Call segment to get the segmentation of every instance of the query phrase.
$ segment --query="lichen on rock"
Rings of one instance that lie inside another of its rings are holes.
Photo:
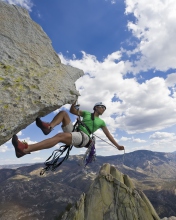
[[[26,10],[20,7],[0,1],[0,82],[0,146],[7,141],[15,134],[33,122],[36,117],[44,116],[65,104],[73,102],[79,94],[75,86],[76,80],[83,75],[83,71],[73,67],[62,64],[59,57],[52,47],[50,39],[38,24],[33,21]]]

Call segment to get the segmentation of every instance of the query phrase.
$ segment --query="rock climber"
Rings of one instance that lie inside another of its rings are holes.
[[[39,118],[36,119],[36,124],[42,131],[46,136],[50,133],[54,127],[62,123],[62,128],[63,132],[59,133],[52,137],[44,140],[40,142],[33,144],[29,144],[25,142],[21,142],[18,138],[16,134],[12,136],[12,143],[15,149],[16,157],[19,158],[23,156],[32,152],[44,149],[52,148],[57,144],[61,142],[67,145],[72,145],[79,148],[81,147],[85,147],[88,143],[90,139],[90,134],[93,134],[97,129],[101,128],[105,135],[118,150],[124,150],[124,146],[119,145],[115,140],[109,131],[104,121],[99,117],[103,114],[106,109],[106,105],[101,102],[96,103],[93,108],[93,113],[86,111],[82,111],[75,108],[76,101],[70,106],[70,113],[82,117],[82,123],[78,125],[77,130],[73,131],[74,126],[73,125],[67,112],[65,111],[60,111],[53,119],[50,123],[46,123]]]

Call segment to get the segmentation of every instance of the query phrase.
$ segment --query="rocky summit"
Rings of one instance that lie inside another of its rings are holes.
[[[113,166],[109,164],[104,164],[100,170],[99,174],[94,181],[91,186],[87,194],[82,194],[79,201],[76,204],[76,206],[72,207],[70,211],[65,213],[62,218],[62,220],[98,220],[158,220],[160,219],[152,205],[148,199],[142,191],[135,189],[132,180],[127,176],[129,175],[124,175]]]
[[[84,201],[84,209],[86,204],[90,205],[86,200],[88,193],[93,187],[97,189],[97,193],[107,189],[107,187],[102,188],[106,183],[110,190],[118,189],[117,180],[121,181],[120,185],[123,186],[122,191],[133,192],[140,195],[141,191],[145,194],[161,219],[166,220],[175,220],[176,212],[176,175],[175,171],[176,167],[175,153],[164,153],[141,150],[125,154],[125,158],[121,155],[102,157],[104,156],[97,156],[96,161],[90,164],[84,170],[80,165],[84,155],[72,155],[57,169],[53,172],[49,171],[42,176],[39,175],[45,164],[40,164],[6,165],[0,166],[0,220],[46,220],[50,219],[57,220],[61,220],[61,216],[76,204],[79,205],[81,201]],[[111,164],[110,169],[110,173],[113,177],[112,181],[108,181],[106,177],[101,171],[102,164]],[[132,182],[129,188],[126,179]],[[122,201],[121,197],[114,201]],[[148,168],[148,161],[152,166]],[[96,185],[93,181],[100,181]],[[102,200],[109,204],[110,201]],[[113,199],[116,198],[117,192]],[[103,192],[103,200],[105,195]],[[114,213],[113,208],[111,213]],[[77,201],[81,198],[80,202]],[[112,192],[110,191],[112,197]]]
[[[41,117],[57,109],[63,105],[74,101],[79,94],[75,86],[75,81],[83,75],[83,71],[73,67],[64,65],[61,63],[60,59],[52,47],[50,39],[38,24],[32,21],[27,11],[23,8],[0,1],[0,122],[0,146],[7,141],[16,133],[23,129],[34,121],[38,116]]]

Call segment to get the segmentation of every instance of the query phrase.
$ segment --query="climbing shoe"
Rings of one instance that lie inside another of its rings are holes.
[[[36,118],[36,124],[42,131],[45,135],[47,135],[51,132],[51,128],[49,123],[43,122],[42,122],[40,118]]]
[[[17,135],[13,135],[12,139],[12,143],[15,149],[16,157],[19,158],[25,155],[26,153],[23,152],[23,150],[28,148],[28,144],[24,141],[24,142],[19,141]]]

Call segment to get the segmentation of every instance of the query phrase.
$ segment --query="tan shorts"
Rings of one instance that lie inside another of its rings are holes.
[[[73,145],[78,148],[80,148],[86,146],[86,145],[89,141],[89,136],[83,132],[72,132],[73,128],[73,124],[70,122],[69,124],[64,127],[62,127],[63,132],[71,133],[72,137],[72,145]],[[83,137],[83,143],[81,144],[82,140]],[[80,144],[82,145],[80,146],[79,146]]]

